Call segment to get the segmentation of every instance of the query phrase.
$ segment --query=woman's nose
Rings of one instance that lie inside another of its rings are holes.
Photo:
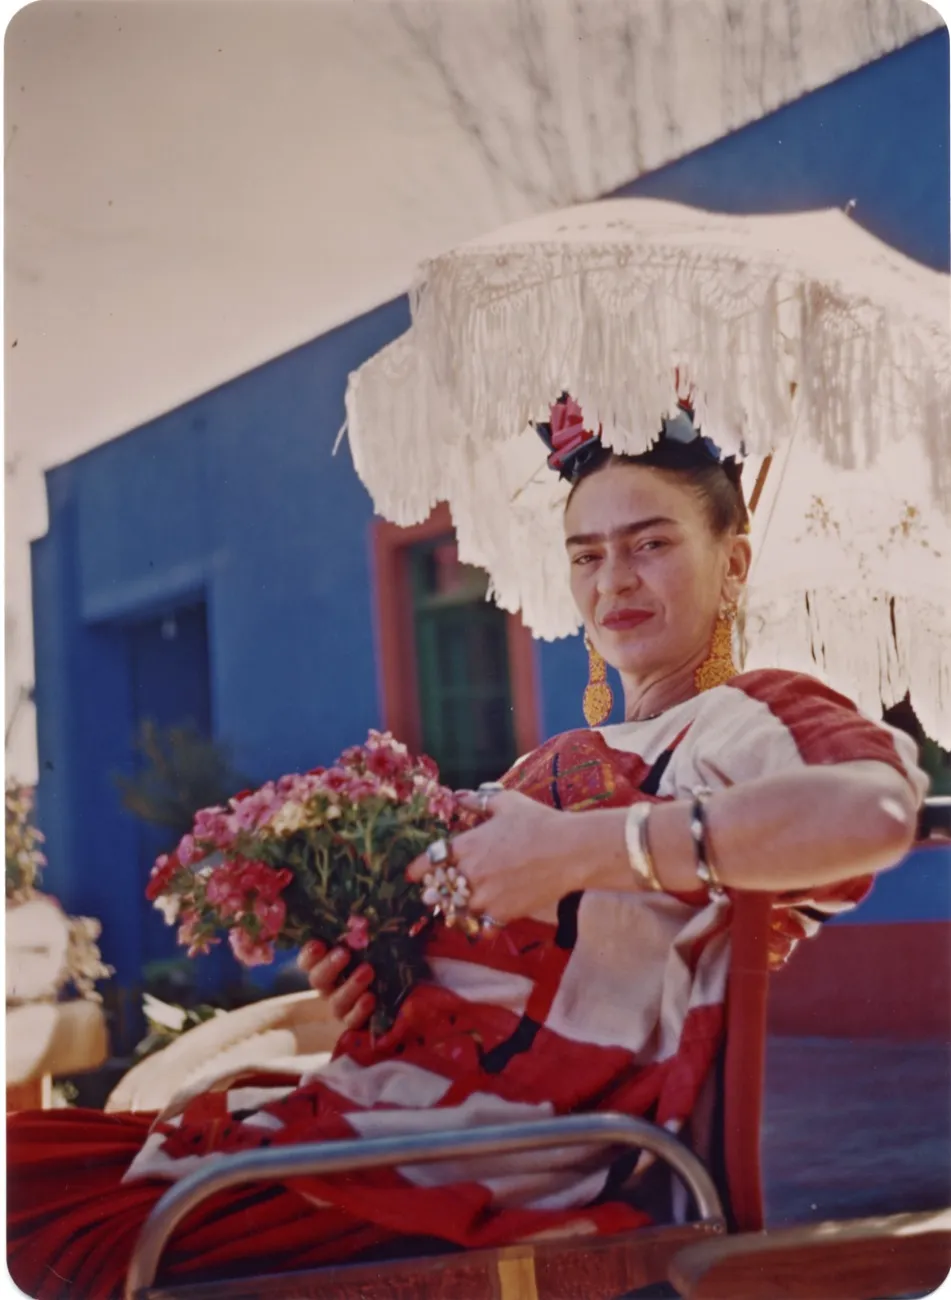
[[[607,596],[616,596],[636,588],[639,582],[636,567],[623,552],[613,554],[609,552],[603,559],[598,572],[598,583],[600,594]]]

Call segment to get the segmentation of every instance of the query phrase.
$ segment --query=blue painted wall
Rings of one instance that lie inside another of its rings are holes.
[[[836,925],[891,922],[951,921],[951,849],[932,847],[914,852],[900,867],[878,876],[869,897],[858,907],[831,922]]]
[[[212,732],[230,744],[236,767],[254,781],[328,760],[379,722],[368,532],[373,509],[344,449],[332,459],[348,372],[409,325],[407,305],[400,299],[48,474],[50,528],[33,553],[40,771],[38,814],[50,841],[47,886],[70,909],[104,919],[103,949],[121,981],[135,981],[154,926],[142,897],[144,881],[139,827],[121,810],[113,774],[129,768],[136,715],[148,714],[167,724],[194,716],[202,671],[207,675]],[[152,709],[137,706],[134,647],[144,622],[203,601],[207,623],[207,664],[170,661],[163,699],[151,694]]]
[[[208,648],[170,671],[163,713],[190,709],[206,688],[213,734],[230,742],[238,766],[253,780],[326,760],[380,721],[367,532],[373,511],[344,448],[335,460],[329,454],[342,418],[346,375],[409,325],[408,304],[401,298],[49,474],[50,532],[33,547],[36,673],[40,762],[39,817],[49,841],[48,887],[71,909],[104,919],[103,949],[124,983],[136,981],[143,955],[157,943],[142,897],[141,834],[120,808],[111,774],[130,765],[130,737],[143,692],[157,690],[137,680],[129,628],[188,605],[204,604]],[[640,181],[621,193],[661,196],[724,211],[778,211],[858,203],[855,216],[878,235],[932,266],[948,269],[948,37],[942,30]],[[949,855],[931,854],[909,869],[885,878],[854,919],[951,919]],[[585,669],[581,644],[575,641],[537,647],[543,728],[548,735],[579,725]]]

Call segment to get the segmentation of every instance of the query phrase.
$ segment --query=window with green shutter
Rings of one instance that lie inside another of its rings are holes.
[[[509,768],[517,756],[509,662],[507,615],[487,598],[488,578],[484,571],[459,563],[454,536],[450,534],[407,547],[417,672],[422,749],[438,763],[443,781],[452,787],[474,789],[483,781],[495,780]]]

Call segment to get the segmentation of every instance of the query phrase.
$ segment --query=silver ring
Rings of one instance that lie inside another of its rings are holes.
[[[446,865],[450,860],[450,849],[448,841],[444,839],[439,839],[430,844],[426,850],[426,854],[431,864],[435,867]]]
[[[493,795],[503,792],[504,788],[500,783],[483,783],[479,788],[478,795],[480,811],[484,813],[488,811],[489,802]]]
[[[501,924],[493,918],[487,914],[483,914],[480,919],[480,926],[483,930],[496,929],[502,928]]]

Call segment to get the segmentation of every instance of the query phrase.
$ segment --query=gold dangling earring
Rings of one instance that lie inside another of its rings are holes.
[[[613,693],[607,679],[606,663],[604,659],[594,647],[589,638],[585,636],[585,644],[589,660],[589,679],[583,695],[583,713],[588,726],[594,728],[604,723],[611,713],[613,706]]]
[[[707,658],[697,668],[694,678],[696,689],[700,692],[722,685],[738,674],[733,657],[733,628],[735,616],[735,610],[731,608],[718,616]]]

